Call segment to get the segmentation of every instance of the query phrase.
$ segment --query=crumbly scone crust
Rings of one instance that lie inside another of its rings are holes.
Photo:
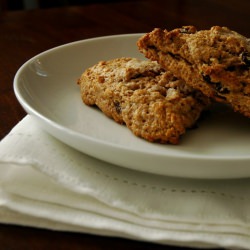
[[[170,70],[176,76],[185,80],[187,84],[201,91],[206,95],[213,98],[218,101],[229,103],[235,111],[238,111],[250,118],[250,40],[243,36],[225,27],[214,26],[209,30],[202,30],[198,31],[194,26],[185,26],[183,27],[169,31],[157,28],[140,38],[137,43],[140,51],[149,59],[158,61],[166,70]]]
[[[82,99],[85,104],[98,106],[106,115],[112,118],[119,123],[125,123],[128,128],[137,136],[153,142],[177,144],[181,135],[185,133],[187,128],[192,127],[195,123],[203,110],[209,103],[209,99],[200,92],[186,85],[184,81],[178,79],[169,72],[163,71],[161,67],[155,62],[147,61],[143,61],[133,58],[119,58],[108,61],[102,61],[89,68],[83,73],[78,81],[80,85]]]

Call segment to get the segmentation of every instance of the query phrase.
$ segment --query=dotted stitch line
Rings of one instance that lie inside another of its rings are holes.
[[[122,183],[138,187],[146,189],[157,190],[161,191],[162,192],[181,193],[186,193],[186,194],[190,193],[195,194],[201,194],[214,195],[232,199],[238,199],[242,201],[250,201],[250,196],[249,198],[241,196],[231,195],[233,194],[228,194],[223,192],[219,192],[206,190],[198,190],[190,189],[192,190],[180,189],[169,189],[164,187],[154,186],[149,186],[145,184],[140,184],[133,182],[127,181],[129,180],[122,179],[108,175],[109,174],[104,174],[99,171],[95,171],[96,174],[99,175],[103,176],[106,178],[108,178],[114,181],[122,182]],[[94,170],[88,167],[87,170],[91,172]]]

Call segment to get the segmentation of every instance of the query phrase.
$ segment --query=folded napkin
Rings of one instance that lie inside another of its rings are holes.
[[[200,247],[217,247],[250,249],[250,179],[222,180],[208,180],[173,178],[144,173],[131,170],[100,161],[79,152],[62,143],[42,130],[33,118],[28,115],[0,142],[0,222],[4,223],[24,225],[51,229],[93,233],[101,235],[114,236],[179,246]]]

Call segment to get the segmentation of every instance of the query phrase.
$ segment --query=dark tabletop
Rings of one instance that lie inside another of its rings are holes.
[[[250,0],[146,0],[118,1],[85,2],[85,4],[71,5],[49,8],[48,6],[29,10],[11,10],[0,7],[0,140],[4,137],[26,114],[17,101],[13,91],[13,79],[17,70],[24,62],[37,54],[53,47],[78,40],[94,37],[126,33],[135,33],[148,32],[157,27],[171,29],[186,25],[194,25],[199,29],[208,29],[213,25],[226,26],[250,38]],[[0,249],[74,249],[91,249],[95,250],[104,249],[162,249],[170,249],[174,247],[124,239],[66,232],[62,232],[0,224]]]

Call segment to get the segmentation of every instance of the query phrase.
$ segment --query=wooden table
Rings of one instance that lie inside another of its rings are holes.
[[[88,4],[80,6],[70,6],[61,8],[39,9],[24,11],[6,11],[0,12],[0,138],[2,138],[26,115],[14,96],[12,84],[15,73],[25,61],[39,53],[53,47],[78,40],[99,36],[126,33],[150,32],[155,26],[170,29],[184,25],[192,24],[201,29],[207,29],[214,25],[227,26],[250,38],[250,0],[244,0],[165,0],[137,0],[135,1],[118,1],[110,3]],[[130,240],[74,233],[53,231],[1,224],[0,229],[0,249],[7,249],[80,249],[152,249],[170,249],[171,247]]]

